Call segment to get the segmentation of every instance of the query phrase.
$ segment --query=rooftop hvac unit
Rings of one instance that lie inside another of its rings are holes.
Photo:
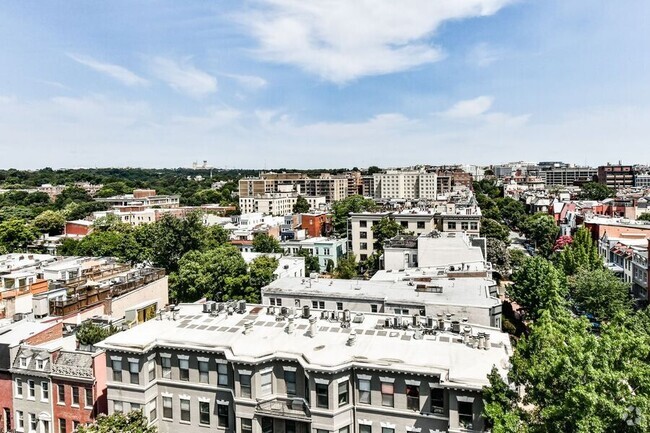
[[[353,319],[353,322],[356,323],[363,323],[365,317],[363,313],[356,313]]]
[[[347,309],[343,311],[343,321],[348,322],[351,320],[351,315],[350,310]]]
[[[215,304],[211,301],[208,301],[203,304],[203,313],[209,313],[213,310],[213,306]]]
[[[308,318],[311,316],[310,312],[310,308],[308,305],[304,305],[302,308],[302,317],[304,318]]]
[[[327,319],[329,316],[329,312],[326,310],[322,311],[321,312],[321,319]]]

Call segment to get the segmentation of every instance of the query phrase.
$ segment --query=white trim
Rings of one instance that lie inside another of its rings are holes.
[[[140,359],[136,358],[135,358],[127,358],[129,363],[138,363],[139,365]]]
[[[200,402],[208,402],[208,403],[212,400],[208,397],[197,397],[197,400]]]
[[[465,396],[457,395],[456,398],[458,402],[473,403],[475,399],[475,397],[469,396]]]
[[[388,428],[395,429],[396,425],[394,424],[389,423],[385,422],[381,422],[380,425],[384,428]]]
[[[216,403],[220,405],[224,405],[228,406],[229,405],[229,401],[225,400],[216,400]]]
[[[323,384],[328,385],[330,384],[330,380],[325,379],[315,378],[314,381],[317,384]]]
[[[122,361],[123,359],[123,357],[121,356],[110,356],[110,359],[113,361]]]
[[[372,425],[373,423],[373,421],[372,420],[364,419],[359,419],[358,422],[359,424],[368,425]]]
[[[372,380],[372,375],[358,374],[357,373],[357,378],[360,380]]]
[[[227,364],[228,362],[227,360],[223,359],[215,359],[215,362],[218,364]]]
[[[297,367],[287,366],[283,366],[283,369],[284,371],[295,372],[297,371]]]
[[[420,427],[410,426],[406,426],[405,428],[407,432],[420,433],[422,429]]]
[[[209,362],[209,358],[207,357],[197,357],[197,361],[200,362]]]
[[[189,355],[183,355],[179,354],[178,356],[177,354],[177,357],[180,361],[181,359],[184,360],[189,360]]]
[[[252,374],[252,370],[246,370],[240,369],[239,371],[238,369],[238,373],[241,377],[242,375],[251,376]]]
[[[350,378],[349,374],[348,376],[345,376],[338,379],[337,380],[338,383],[345,382],[349,382]]]
[[[153,353],[151,354],[147,357],[147,361],[151,361],[155,359],[156,355],[157,354]]]
[[[405,380],[405,384],[407,385],[416,386],[420,386],[420,383],[422,383],[418,380]]]
[[[389,377],[379,377],[380,381],[384,383],[393,383],[395,382],[395,378]]]
[[[190,396],[185,394],[181,394],[180,396],[179,394],[179,399],[184,400],[191,400],[191,397]]]
[[[172,355],[169,353],[159,353],[159,356],[162,358],[171,358]]]
[[[273,367],[266,367],[268,368],[260,369],[259,372],[261,374],[266,374],[272,372],[273,372]]]
[[[171,393],[166,392],[162,392],[159,394],[163,397],[169,397],[173,398],[173,394]]]

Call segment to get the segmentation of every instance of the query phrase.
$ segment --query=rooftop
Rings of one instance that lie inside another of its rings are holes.
[[[485,307],[489,308],[502,302],[498,299],[490,296],[490,287],[496,284],[493,280],[473,277],[465,278],[438,278],[429,276],[428,281],[415,282],[401,280],[395,281],[396,277],[392,280],[359,280],[294,278],[290,277],[278,279],[261,289],[263,296],[267,293],[296,295],[365,300],[379,300],[391,303],[415,304],[460,305]],[[423,291],[418,285],[428,286]]]
[[[508,335],[491,328],[472,326],[471,334],[486,333],[489,337],[488,350],[480,350],[462,342],[462,336],[448,331],[422,333],[409,326],[401,328],[384,328],[385,321],[393,316],[378,314],[366,314],[347,323],[321,318],[319,312],[313,327],[316,334],[311,338],[308,332],[310,325],[308,319],[292,315],[294,331],[288,333],[290,318],[269,313],[271,307],[247,306],[241,314],[203,313],[203,306],[199,304],[184,304],[179,306],[175,321],[170,317],[150,321],[126,331],[115,334],[97,345],[108,350],[140,353],[147,352],[157,346],[211,352],[223,352],[228,360],[243,362],[258,362],[274,358],[295,359],[308,370],[335,371],[355,365],[371,368],[440,375],[441,382],[476,389],[488,384],[487,375],[495,364],[504,375],[512,351]],[[245,326],[249,326],[250,332],[244,333]]]

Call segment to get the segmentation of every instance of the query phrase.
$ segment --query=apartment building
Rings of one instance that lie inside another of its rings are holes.
[[[153,207],[166,208],[175,208],[179,206],[179,202],[180,196],[176,195],[157,195],[156,190],[141,190],[135,189],[132,194],[126,194],[103,198],[97,198],[94,200],[109,204],[112,208],[124,211],[138,211]]]
[[[297,201],[300,195],[296,192],[280,192],[276,193],[268,193],[247,197],[240,197],[239,201],[241,213],[260,213],[268,215],[279,216],[289,215],[293,213],[293,208]],[[311,196],[302,196],[309,204],[311,210],[318,210],[326,207],[326,196],[321,196],[317,197]]]
[[[196,432],[203,428],[226,432],[256,433],[291,432],[387,433],[444,431],[449,432],[483,431],[481,389],[488,384],[487,375],[495,365],[505,377],[511,347],[508,336],[492,328],[466,324],[460,328],[444,321],[439,323],[408,317],[402,318],[379,314],[352,314],[348,311],[333,312],[313,311],[307,306],[294,315],[293,309],[280,307],[244,306],[240,301],[228,304],[180,305],[155,320],[110,337],[98,345],[107,352],[107,365],[109,413],[141,408],[160,433]]]
[[[346,310],[363,313],[381,313],[404,316],[417,315],[434,318],[450,316],[459,323],[464,320],[478,325],[500,329],[502,304],[499,298],[495,281],[484,276],[467,276],[451,273],[439,273],[427,274],[419,269],[413,272],[381,271],[380,275],[368,281],[359,281],[313,278],[306,279],[294,278],[277,279],[262,289],[262,304],[291,307],[311,306],[311,308],[341,311]]]
[[[302,173],[261,173],[258,178],[250,178],[240,179],[239,184],[239,199],[266,195],[285,191],[287,187],[299,194],[311,197],[325,197],[327,203],[331,203],[346,198],[351,190],[358,186],[351,187],[349,179],[351,175],[347,174],[339,175],[333,175],[326,173],[321,174],[318,178],[311,178]],[[356,185],[357,181],[355,176],[353,183]]]
[[[424,199],[435,200],[438,189],[437,177],[436,173],[428,172],[422,170],[388,170],[382,173],[375,173],[373,176],[373,184],[374,190],[372,196],[376,199],[396,199],[415,200]]]
[[[621,165],[620,163],[617,165],[612,165],[608,164],[604,166],[598,166],[597,175],[598,182],[607,185],[608,187],[617,189],[622,188],[633,187],[635,184],[635,170],[633,166],[629,165]]]
[[[330,260],[335,268],[338,264],[338,261],[347,254],[347,240],[322,237],[315,237],[301,240],[287,240],[280,243],[286,255],[296,255],[302,250],[306,250],[313,256],[318,258],[319,264],[321,271],[325,271]]]
[[[539,174],[540,176],[547,186],[572,186],[594,181],[597,178],[598,170],[595,168],[583,166],[571,166],[566,164],[559,166],[551,166],[541,170]]]

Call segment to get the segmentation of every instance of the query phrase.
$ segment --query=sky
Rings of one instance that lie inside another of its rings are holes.
[[[420,164],[495,164],[510,161],[560,160],[577,164],[601,165],[607,162],[650,163],[650,2],[642,0],[266,0],[187,0],[37,1],[0,1],[0,168],[153,167],[187,167],[200,160],[219,168],[279,168],[390,167]]]

